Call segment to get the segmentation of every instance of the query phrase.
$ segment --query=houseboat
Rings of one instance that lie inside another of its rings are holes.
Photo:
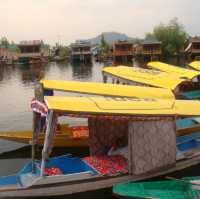
[[[16,175],[0,177],[0,197],[12,198],[23,197],[43,197],[65,195],[79,193],[107,188],[119,183],[123,183],[131,181],[136,181],[166,174],[199,164],[200,162],[199,151],[190,151],[190,155],[176,162],[176,134],[175,121],[176,117],[200,116],[200,101],[194,101],[175,100],[145,99],[133,99],[106,97],[88,97],[46,96],[45,101],[48,110],[46,111],[47,117],[47,125],[43,150],[41,160],[35,160],[33,151],[32,162],[30,162]],[[79,158],[69,154],[57,157],[50,158],[56,125],[59,117],[68,118],[88,118],[90,150],[90,156]],[[125,149],[123,153],[113,153],[113,145]],[[38,106],[33,109],[36,113],[41,113],[41,110]]]
[[[7,46],[0,45],[0,65],[11,65],[15,63],[18,59],[19,53],[16,45],[14,44],[10,44],[10,45],[6,47]]]
[[[186,57],[190,60],[194,60],[198,57],[200,56],[200,38],[192,38],[188,40],[187,45],[187,46],[184,51],[185,51]]]
[[[162,54],[161,44],[162,44],[161,42],[155,39],[147,39],[145,40],[139,44],[135,45],[134,49],[136,50],[134,52],[135,56],[139,56],[143,57],[143,59],[144,61],[149,60],[159,60]]]
[[[113,44],[113,64],[116,65],[122,64],[125,65],[132,65],[133,53],[133,46],[132,42],[126,41],[118,41],[114,43]]]
[[[70,49],[71,47],[71,62],[74,63],[80,63],[91,64],[92,62],[92,58],[91,43],[87,41],[77,40],[79,41],[75,41],[77,42],[71,44]]]
[[[22,41],[17,45],[20,50],[19,59],[19,63],[22,64],[34,64],[47,63],[48,61],[49,53],[49,49],[45,48],[42,40],[34,40],[30,41]]]

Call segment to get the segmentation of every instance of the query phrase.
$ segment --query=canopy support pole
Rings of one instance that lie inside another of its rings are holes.
[[[35,171],[35,165],[36,149],[35,151],[36,147],[37,141],[38,140],[38,136],[40,132],[41,128],[40,121],[41,121],[40,117],[41,117],[39,113],[33,113],[33,128],[32,143],[32,173],[36,172]]]
[[[38,137],[41,130],[41,115],[39,113],[33,112],[33,126],[32,143],[32,153],[31,151],[32,159],[32,173],[36,172],[35,171],[35,164],[36,150],[38,141]],[[36,83],[35,88],[35,98],[40,101],[43,102],[44,100],[44,98],[43,85],[39,83]]]
[[[53,120],[54,114],[53,110],[50,110],[50,111],[47,117],[48,117],[47,125],[47,129],[46,130],[44,144],[42,152],[42,156],[41,171],[40,176],[44,176],[45,163],[47,158],[48,158],[50,145],[51,145],[53,137],[52,136],[53,132],[54,134],[54,127],[53,122],[54,124]]]

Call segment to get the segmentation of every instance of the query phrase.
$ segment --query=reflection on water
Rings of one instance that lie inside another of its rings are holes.
[[[35,65],[23,66],[19,65],[11,66],[0,66],[0,90],[1,96],[0,111],[0,131],[9,131],[28,130],[32,128],[32,113],[30,109],[30,102],[33,96],[34,83],[42,78],[47,79],[73,80],[80,81],[102,81],[101,72],[102,64],[95,64],[88,66],[83,66],[79,65],[73,66],[67,63],[51,63],[42,66],[40,65]],[[27,159],[0,159],[0,176],[14,173],[18,171],[27,161]],[[15,144],[11,142],[0,140],[0,154],[6,151],[13,150],[17,149],[21,144]],[[80,122],[78,121],[71,121],[74,122]]]
[[[1,109],[0,118],[0,131],[7,131],[28,130],[32,128],[32,114],[30,108],[30,102],[33,96],[33,92],[34,82],[40,80],[41,78],[50,79],[70,80],[85,81],[92,81],[101,82],[102,80],[101,70],[103,66],[102,64],[98,64],[96,63],[90,66],[75,65],[73,66],[67,63],[50,63],[43,66],[39,65],[27,66],[22,66],[18,65],[12,66],[0,66],[0,90],[1,96],[0,111]],[[28,160],[11,159],[13,160],[0,160],[0,175],[6,175],[14,172],[20,169],[21,167]],[[3,141],[0,141],[0,151],[3,145],[9,145]]]
[[[18,65],[12,66],[0,66],[0,85],[1,101],[0,108],[1,112],[0,117],[0,131],[19,130],[26,130],[31,128],[31,122],[32,115],[29,107],[30,101],[33,96],[33,91],[34,83],[42,78],[49,79],[73,80],[80,81],[102,81],[101,72],[102,64],[94,64],[90,66],[81,65],[77,65],[73,66],[67,63],[50,63],[47,65],[42,66],[40,65],[36,65],[22,66]]]

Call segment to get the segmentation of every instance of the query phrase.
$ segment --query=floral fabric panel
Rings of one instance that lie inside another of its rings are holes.
[[[97,171],[99,175],[106,176],[115,176],[125,174],[129,173],[128,172],[128,167],[127,160],[122,156],[118,155],[115,155],[111,156],[91,156],[83,158],[83,159],[86,163]]]

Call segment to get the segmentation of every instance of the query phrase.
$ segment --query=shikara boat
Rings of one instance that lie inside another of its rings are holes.
[[[139,86],[135,86],[119,85],[99,83],[85,82],[66,81],[58,80],[42,80],[38,86],[41,90],[42,99],[46,95],[55,95],[55,91],[61,91],[63,92],[74,93],[92,95],[110,96],[117,97],[123,96],[129,98],[151,98],[149,99],[157,98],[170,99],[174,99],[174,95],[171,91],[167,89],[157,88],[148,88]],[[66,125],[60,125],[61,128],[58,131],[55,137],[54,146],[59,147],[79,147],[88,146],[88,134],[87,127],[84,126],[80,127],[75,127],[71,128]],[[32,139],[32,131],[18,131],[16,132],[0,132],[0,138],[3,139],[14,141],[22,143],[29,143]],[[42,145],[44,141],[44,131],[39,134],[38,144]]]
[[[188,66],[193,69],[199,71],[200,71],[200,61],[194,61],[190,63],[189,62]]]
[[[177,137],[176,141],[177,145],[177,149],[182,152],[189,151],[193,149],[197,149],[200,148],[200,132],[194,132],[196,133],[192,133],[187,135]]]
[[[168,64],[162,62],[156,61],[152,62],[149,62],[147,65],[148,67],[165,72],[171,75],[173,74],[178,76],[181,78],[187,79],[191,80],[191,84],[189,88],[188,86],[188,89],[184,91],[183,95],[188,99],[200,99],[200,72],[196,70],[180,67],[174,65]],[[194,64],[195,66],[197,65],[195,64]]]
[[[173,172],[188,167],[193,166],[200,163],[200,156],[188,156],[187,158],[176,162],[176,134],[175,121],[177,117],[200,116],[200,102],[196,101],[180,100],[142,99],[106,97],[86,97],[48,96],[44,98],[47,108],[47,126],[45,134],[45,139],[42,154],[42,160],[36,160],[35,153],[35,146],[37,142],[37,136],[33,135],[32,148],[32,162],[28,163],[18,174],[11,176],[0,178],[0,197],[12,198],[23,197],[39,197],[63,195],[95,190],[111,187],[118,183],[141,180]],[[82,159],[68,155],[59,157],[50,158],[55,132],[58,117],[87,118],[88,122],[90,148],[90,156],[82,158]],[[127,158],[121,154],[108,155],[108,150],[120,139],[127,147]],[[39,115],[41,110],[39,106],[31,108]],[[34,121],[34,134],[37,134],[39,126]]]
[[[91,95],[110,96],[117,97],[144,98],[142,99],[147,98],[155,99],[153,98],[170,99],[174,99],[174,95],[172,91],[168,89],[164,88],[154,88],[152,87],[148,88],[141,86],[140,86],[118,85],[110,83],[104,84],[106,83],[96,82],[82,82],[72,81],[52,80],[41,80],[42,89],[43,89],[45,93],[50,90],[62,91],[71,93],[86,94]]]
[[[118,83],[134,85],[146,86],[150,87],[165,88],[170,89],[174,94],[177,99],[198,99],[200,98],[199,87],[200,89],[200,84],[197,80],[196,82],[197,76],[196,72],[197,73],[200,73],[196,71],[193,71],[196,75],[196,76],[191,72],[193,74],[194,78],[195,79],[192,79],[188,77],[184,77],[184,73],[181,77],[181,75],[177,73],[169,73],[158,70],[153,70],[140,68],[136,67],[118,66],[116,67],[104,67],[102,71],[104,83],[109,82],[110,78],[113,83]],[[189,74],[191,77],[190,73]]]
[[[184,78],[189,79],[193,81],[198,81],[198,79],[200,76],[200,72],[194,70],[181,67],[157,61],[152,61],[147,64],[148,67],[165,72],[169,74],[173,74],[179,76],[180,78]]]
[[[171,180],[155,181],[135,183],[128,183],[116,185],[113,188],[113,194],[121,198],[139,199],[140,198],[153,198],[158,199],[156,198],[163,199],[192,199],[199,198],[200,196],[200,190],[198,190],[194,189],[194,185],[199,187],[200,188],[199,184],[195,184],[195,181],[193,181],[193,178],[186,178],[188,179],[175,180],[177,179]],[[196,178],[196,179],[200,180],[200,177]]]
[[[67,125],[59,125],[60,128],[57,132],[55,136],[54,145],[54,147],[87,147],[88,145],[88,127],[86,126],[76,126],[70,127],[66,124]],[[32,131],[19,131],[15,132],[0,132],[0,139],[4,139],[6,140],[18,142],[20,143],[31,144],[33,133]],[[38,145],[41,146],[43,145],[45,136],[44,132],[43,132],[38,135]]]
[[[52,93],[50,94],[52,95],[56,93],[53,91],[61,91],[65,92],[92,95],[97,95],[118,97],[137,98],[141,98],[152,99],[156,98],[167,99],[175,99],[172,91],[168,89],[148,87],[138,86],[121,85],[111,84],[84,82],[67,81],[57,80],[41,80],[40,85],[43,95]],[[88,146],[88,136],[87,127],[83,126],[84,127],[77,127],[71,128],[66,125],[60,125],[61,128],[58,131],[55,137],[54,146],[57,147],[83,147]],[[15,132],[0,132],[0,138],[3,139],[14,141],[22,143],[30,143],[32,139],[32,131],[19,131]],[[193,132],[200,129],[199,122],[195,122],[194,118],[186,118],[188,119],[180,120],[179,124],[182,120],[182,126],[178,126],[177,134],[181,135]],[[42,146],[44,139],[44,132],[39,134],[38,144]],[[183,127],[185,123],[185,127]]]

